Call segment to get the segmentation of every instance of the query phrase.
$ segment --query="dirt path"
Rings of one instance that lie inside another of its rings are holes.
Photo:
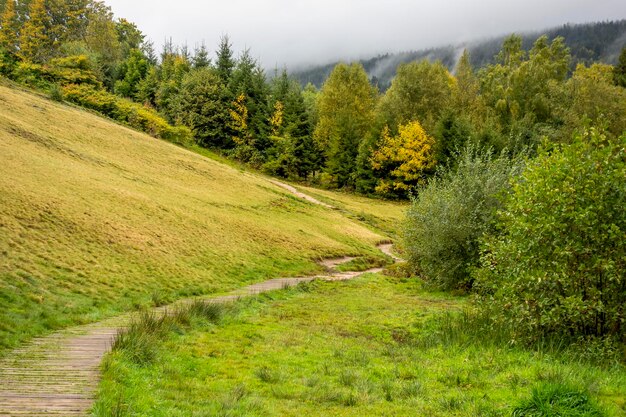
[[[274,180],[270,180],[271,183],[288,191],[295,196],[317,205],[319,205],[331,209],[335,209],[335,207],[318,200],[311,196],[303,193],[299,191],[294,187],[288,184],[278,181]]]
[[[129,316],[127,315],[98,323],[67,330],[45,337],[34,340],[25,346],[12,352],[8,357],[0,361],[0,416],[30,417],[41,416],[87,416],[94,400],[100,375],[99,366],[103,356],[107,353],[118,330],[125,325]],[[221,297],[205,298],[212,302],[227,302],[243,297],[293,286],[318,279],[332,281],[353,279],[366,273],[379,272],[383,269],[376,269],[360,272],[337,272],[333,268],[354,258],[346,257],[319,262],[328,269],[328,274],[309,277],[275,279],[251,285]],[[313,203],[332,208],[332,207],[300,192],[288,185],[272,181],[274,183]],[[378,246],[380,250],[398,260],[391,252],[391,243]]]

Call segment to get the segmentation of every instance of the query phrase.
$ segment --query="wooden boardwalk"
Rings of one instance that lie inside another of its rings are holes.
[[[100,374],[99,367],[104,356],[109,350],[113,340],[119,329],[123,328],[128,316],[124,316],[97,324],[79,327],[34,340],[24,347],[14,351],[6,358],[0,361],[0,416],[28,417],[43,416],[87,416],[94,402]],[[329,274],[307,277],[275,279],[251,285],[221,297],[203,298],[208,302],[231,302],[239,298],[295,286],[301,283],[316,280],[338,281],[352,279],[367,273],[376,273],[383,270],[378,268],[360,272],[331,272],[334,267],[354,259],[348,257],[321,262],[325,267],[329,268]],[[380,250],[391,256],[391,245],[379,245]],[[156,310],[164,312],[167,308],[161,308]]]

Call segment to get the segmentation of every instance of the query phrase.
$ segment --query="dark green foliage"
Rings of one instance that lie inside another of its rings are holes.
[[[531,397],[523,401],[513,410],[512,417],[602,417],[606,414],[592,401],[587,393],[572,387],[561,384],[550,383],[546,383],[532,389],[532,393]]]
[[[435,286],[446,289],[471,288],[472,284],[471,271],[479,264],[479,241],[485,235],[494,231],[494,222],[496,210],[502,207],[500,196],[509,188],[509,179],[518,173],[521,167],[520,159],[510,160],[504,153],[498,156],[469,146],[457,158],[457,166],[443,169],[415,197],[408,212],[404,232],[405,247],[408,259],[414,270]]]
[[[442,117],[437,124],[434,132],[436,155],[436,159],[439,164],[446,165],[453,161],[458,154],[466,145],[472,136],[471,125],[463,118],[448,110]]]
[[[61,87],[57,84],[53,84],[50,88],[48,92],[50,99],[54,101],[61,102],[63,101],[63,93]]]
[[[16,67],[17,60],[14,54],[8,52],[2,47],[0,47],[0,75],[7,77],[12,77],[14,71]]]
[[[624,155],[626,136],[609,140],[600,129],[591,129],[576,137],[573,143],[553,150],[542,150],[537,158],[531,161],[521,177],[515,181],[504,210],[498,217],[498,228],[501,232],[487,241],[483,248],[482,267],[477,273],[476,287],[481,295],[481,305],[485,310],[494,312],[494,319],[502,322],[514,331],[513,340],[532,342],[547,336],[560,337],[567,341],[590,340],[595,337],[616,337],[618,341],[626,335],[626,229],[626,189],[624,185],[626,162]]]
[[[358,155],[356,161],[356,191],[365,194],[370,194],[374,193],[375,188],[378,182],[379,178],[375,173],[372,166],[371,159],[378,142],[378,138],[380,138],[380,134],[372,133],[367,135],[360,145]],[[378,131],[375,128],[373,132]]]
[[[313,173],[322,168],[322,153],[312,139],[312,128],[304,99],[299,84],[288,77],[287,71],[283,70],[281,74],[272,80],[271,90],[271,100],[274,110],[275,125],[271,126],[273,132],[271,148],[267,152],[268,160],[263,167],[266,172],[279,176],[306,179]]]
[[[228,84],[230,80],[233,70],[236,64],[233,55],[232,46],[228,37],[229,36],[223,36],[221,39],[218,51],[216,53],[217,57],[216,64],[216,68],[219,76],[224,84]]]
[[[202,45],[198,48],[195,51],[193,59],[193,65],[194,69],[206,68],[211,65],[211,61],[209,57],[208,50],[203,42]]]
[[[225,87],[214,70],[206,68],[200,68],[185,75],[179,92],[176,96],[175,108],[179,122],[192,129],[196,141],[200,146],[226,148],[232,146],[232,140],[229,134],[225,132],[225,126],[229,125],[230,117],[227,106],[224,102],[224,91]]]

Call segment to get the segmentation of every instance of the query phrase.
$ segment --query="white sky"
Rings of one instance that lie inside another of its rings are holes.
[[[192,48],[203,41],[212,52],[223,34],[229,35],[237,52],[248,46],[266,68],[287,65],[291,67],[314,63],[325,63],[338,58],[349,59],[372,56],[378,53],[403,51],[463,42],[513,32],[548,28],[569,22],[575,23],[626,18],[626,0],[384,0],[176,0],[104,0],[112,8],[117,17],[124,17],[136,23],[159,49],[165,38],[171,37],[176,45],[186,43]]]

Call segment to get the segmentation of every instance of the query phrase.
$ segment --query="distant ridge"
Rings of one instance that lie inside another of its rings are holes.
[[[545,34],[551,39],[562,36],[570,49],[573,57],[572,64],[596,62],[615,63],[622,47],[626,46],[626,19],[621,20],[578,24],[567,24],[554,28],[522,34],[524,48],[529,49],[537,38]],[[414,51],[384,54],[368,59],[363,59],[359,61],[364,67],[374,84],[378,85],[381,90],[387,89],[396,73],[396,69],[400,64],[417,60],[428,59],[433,61],[438,60],[452,70],[464,49],[468,49],[471,55],[472,63],[477,69],[493,62],[493,58],[499,51],[503,41],[507,35],[503,35],[482,41],[471,42],[455,46],[451,45]],[[329,64],[312,67],[292,72],[293,76],[303,85],[310,83],[320,88],[334,67],[339,62],[334,62]]]

